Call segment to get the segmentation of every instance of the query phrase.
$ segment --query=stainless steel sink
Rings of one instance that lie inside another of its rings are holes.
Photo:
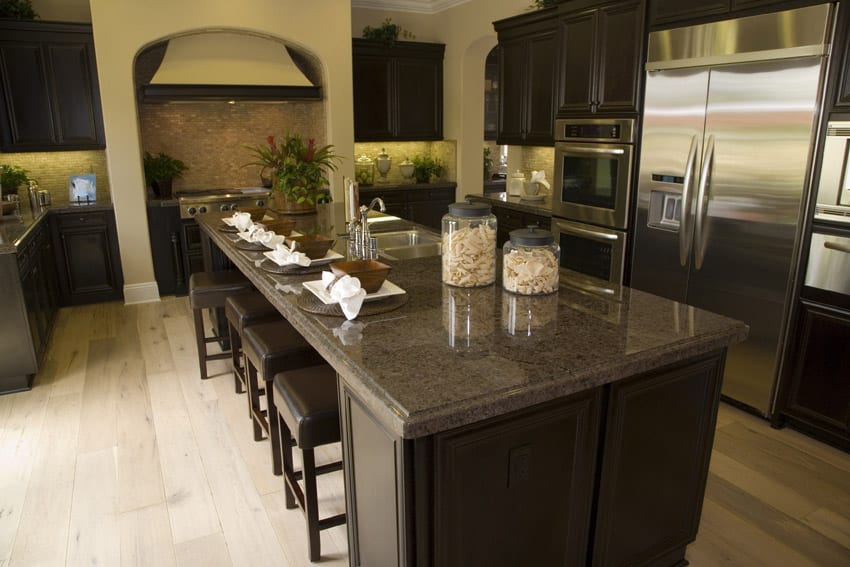
[[[375,227],[369,227],[372,231],[370,236],[376,239],[379,252],[379,255],[391,260],[399,260],[435,256],[440,255],[441,239],[440,235],[414,228],[384,232],[378,232]]]

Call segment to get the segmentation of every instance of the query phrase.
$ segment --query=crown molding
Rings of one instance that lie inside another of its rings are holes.
[[[469,0],[352,0],[351,4],[353,8],[384,10],[425,14],[434,14],[465,3],[469,2]]]

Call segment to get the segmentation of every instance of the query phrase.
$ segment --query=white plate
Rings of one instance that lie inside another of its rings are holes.
[[[377,292],[366,295],[365,301],[370,301],[396,295],[400,295],[406,293],[403,289],[386,279],[380,288]],[[328,305],[336,304],[337,300],[333,299],[325,288],[322,280],[313,280],[315,281],[303,282],[303,286],[319,298],[319,300]]]
[[[324,257],[319,259],[315,259],[311,261],[311,266],[327,264],[328,263],[345,258],[342,254],[338,253],[333,250],[329,250]],[[263,252],[264,256],[277,265],[273,258],[273,255],[271,251]]]
[[[546,195],[539,194],[537,195],[523,195],[519,198],[522,200],[531,201],[542,201],[545,199]]]

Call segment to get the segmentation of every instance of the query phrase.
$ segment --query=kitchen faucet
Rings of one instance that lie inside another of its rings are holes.
[[[368,217],[369,211],[373,209],[377,206],[381,212],[385,212],[386,208],[384,202],[379,196],[372,200],[368,206],[362,205],[359,210],[359,240],[358,244],[359,250],[359,254],[362,259],[370,259],[377,256],[377,243],[370,236],[368,225]]]

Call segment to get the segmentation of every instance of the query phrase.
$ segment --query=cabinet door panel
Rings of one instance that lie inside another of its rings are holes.
[[[0,75],[8,109],[5,113],[9,122],[8,127],[9,132],[2,141],[4,147],[48,145],[54,143],[53,134],[53,123],[45,65],[42,51],[38,43],[22,44],[4,44],[0,49],[1,62]]]
[[[643,6],[642,1],[603,7],[598,11],[598,29],[597,112],[636,112],[637,90],[639,77],[642,71],[640,66],[643,38]]]
[[[589,10],[565,17],[561,21],[561,72],[559,94],[559,113],[587,113],[592,111],[596,95],[594,87],[595,48],[596,24],[596,10]]]
[[[525,121],[523,109],[526,103],[525,93],[526,49],[525,43],[521,41],[500,42],[500,76],[499,122],[497,144],[523,143]]]
[[[554,108],[556,67],[556,36],[554,32],[532,38],[528,41],[528,98],[525,142],[540,145],[550,145],[554,143],[553,134],[555,113]]]
[[[72,295],[109,291],[115,288],[116,284],[113,278],[113,270],[109,248],[109,238],[106,226],[85,228],[64,231],[62,238],[65,260],[65,270],[69,286],[69,290]]]
[[[95,117],[95,103],[92,93],[92,70],[89,64],[90,54],[85,44],[48,45],[48,53],[51,72],[54,79],[53,91],[55,99],[54,103],[57,141],[63,144],[89,144],[93,145],[98,143],[98,130]],[[98,108],[97,115],[101,113]]]
[[[397,140],[425,140],[442,138],[442,112],[427,112],[426,109],[439,109],[438,101],[442,92],[442,62],[399,58],[396,63],[398,108],[396,120],[397,125],[395,135]]]
[[[392,112],[390,87],[391,83],[391,61],[385,58],[369,57],[354,57],[353,64],[353,71],[354,83],[353,87],[354,109],[355,141],[376,140],[385,140],[392,139],[393,133]]]
[[[730,8],[730,0],[649,0],[649,26],[656,26],[664,24],[675,23],[728,12]]]

